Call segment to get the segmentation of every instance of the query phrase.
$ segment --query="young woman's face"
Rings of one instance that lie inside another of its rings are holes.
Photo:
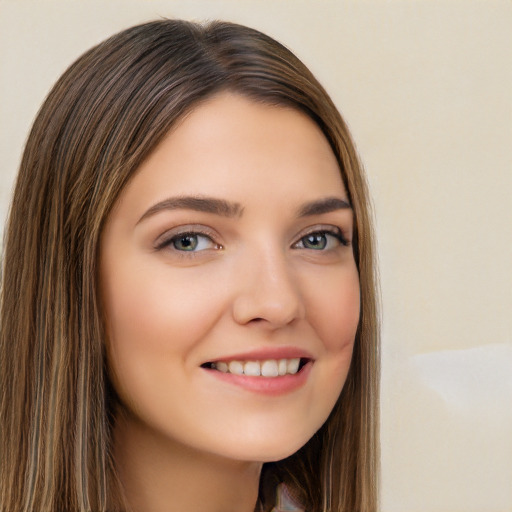
[[[326,420],[340,393],[349,368],[359,315],[359,280],[352,249],[353,214],[336,159],[320,129],[307,116],[291,109],[262,105],[235,94],[223,93],[202,104],[180,122],[144,163],[122,193],[109,218],[101,240],[101,283],[108,335],[108,363],[113,383],[130,420],[144,426],[146,433],[187,448],[239,460],[266,461],[282,459],[299,449]]]

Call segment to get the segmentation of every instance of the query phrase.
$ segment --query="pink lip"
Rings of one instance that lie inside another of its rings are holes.
[[[226,356],[219,357],[213,360],[207,362],[212,362],[223,361],[227,362],[235,360],[240,361],[260,361],[272,359],[278,360],[283,359],[301,358],[313,360],[313,356],[307,351],[293,347],[270,347],[272,348],[267,348],[233,354]]]
[[[314,363],[310,360],[299,372],[293,375],[287,375],[269,378],[265,377],[239,375],[221,372],[213,369],[204,369],[209,375],[226,383],[240,387],[248,391],[269,396],[276,396],[286,394],[298,389],[306,383],[312,367]],[[265,357],[268,359],[273,359],[276,357]],[[252,355],[254,361],[254,352]]]

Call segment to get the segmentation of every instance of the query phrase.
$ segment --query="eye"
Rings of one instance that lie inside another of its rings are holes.
[[[309,233],[301,238],[294,246],[294,248],[315,250],[318,251],[324,251],[332,249],[341,245],[348,245],[348,241],[344,237],[341,231],[329,231],[323,230]]]
[[[158,245],[157,249],[162,249],[166,247],[180,252],[187,252],[191,253],[211,249],[220,249],[219,245],[213,241],[211,237],[206,234],[197,232],[183,232],[168,238]]]

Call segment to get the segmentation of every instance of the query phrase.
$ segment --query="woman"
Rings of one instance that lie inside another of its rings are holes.
[[[293,503],[298,511],[376,511],[378,354],[372,236],[366,185],[348,130],[325,91],[296,57],[268,36],[242,26],[216,22],[205,26],[167,19],[127,29],[87,52],[58,80],[37,117],[25,149],[7,228],[2,295],[1,370],[2,465],[0,477],[2,510],[136,511],[179,510],[284,510]]]

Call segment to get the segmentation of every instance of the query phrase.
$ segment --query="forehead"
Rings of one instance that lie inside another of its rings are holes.
[[[296,197],[297,201],[308,201],[320,195],[346,195],[337,160],[326,138],[320,129],[310,118],[300,111],[286,107],[263,104],[234,93],[222,93],[197,106],[174,127],[141,166],[122,195],[133,195],[135,200],[148,196],[161,200],[167,194],[182,195],[194,193],[223,197],[243,202],[248,201],[255,196],[263,195],[269,200],[283,201],[283,197]]]

